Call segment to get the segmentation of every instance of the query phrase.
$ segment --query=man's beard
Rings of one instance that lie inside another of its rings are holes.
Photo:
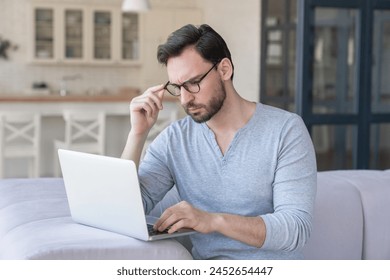
[[[196,104],[192,102],[190,102],[182,107],[184,108],[184,109],[187,114],[190,115],[195,122],[200,123],[206,122],[210,120],[213,116],[219,112],[223,105],[226,98],[226,91],[224,85],[221,80],[220,86],[216,92],[215,93],[217,94],[215,94],[207,105],[201,104]],[[198,112],[194,113],[191,113],[189,109],[205,109],[206,112],[202,113]]]

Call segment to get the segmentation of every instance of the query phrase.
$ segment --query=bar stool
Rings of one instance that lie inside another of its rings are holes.
[[[89,153],[104,155],[105,153],[105,134],[106,116],[105,112],[66,111],[62,114],[65,121],[65,141],[55,140],[54,145],[55,152],[54,153],[54,175],[59,176],[60,171],[58,157],[58,149],[65,149]]]
[[[35,113],[15,112],[1,112],[0,115],[0,178],[4,178],[6,159],[19,158],[27,158],[29,166],[28,177],[40,177],[40,153],[41,131],[41,119],[40,115]]]

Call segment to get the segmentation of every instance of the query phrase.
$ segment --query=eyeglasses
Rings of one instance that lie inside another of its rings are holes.
[[[200,90],[200,84],[201,82],[211,71],[219,62],[218,62],[214,64],[213,65],[203,76],[198,79],[200,80],[191,79],[179,85],[171,83],[169,81],[165,84],[164,89],[166,90],[172,95],[177,97],[181,95],[181,89],[182,87],[187,91],[193,94],[198,93]]]

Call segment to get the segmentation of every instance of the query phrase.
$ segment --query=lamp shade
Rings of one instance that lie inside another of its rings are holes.
[[[122,11],[127,12],[144,12],[149,10],[150,8],[148,0],[123,0],[122,7]]]

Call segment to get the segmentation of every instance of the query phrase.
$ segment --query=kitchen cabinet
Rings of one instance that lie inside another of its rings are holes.
[[[35,8],[33,12],[34,24],[34,39],[33,54],[34,58],[35,58],[47,61],[54,60],[56,48],[55,49],[54,27],[55,29],[54,14],[54,9],[51,7],[43,7]]]
[[[63,22],[64,26],[64,40],[60,45],[64,47],[62,59],[69,59],[82,60],[85,56],[86,51],[85,51],[87,44],[85,35],[87,30],[85,30],[85,10],[78,8],[73,9],[65,9],[63,14],[64,18]]]
[[[97,7],[82,5],[32,3],[32,25],[33,29],[31,43],[31,60],[33,63],[64,64],[115,64],[120,65],[139,64],[141,55],[140,50],[141,39],[140,32],[141,29],[139,15],[135,13],[123,13],[119,7],[105,6]]]

